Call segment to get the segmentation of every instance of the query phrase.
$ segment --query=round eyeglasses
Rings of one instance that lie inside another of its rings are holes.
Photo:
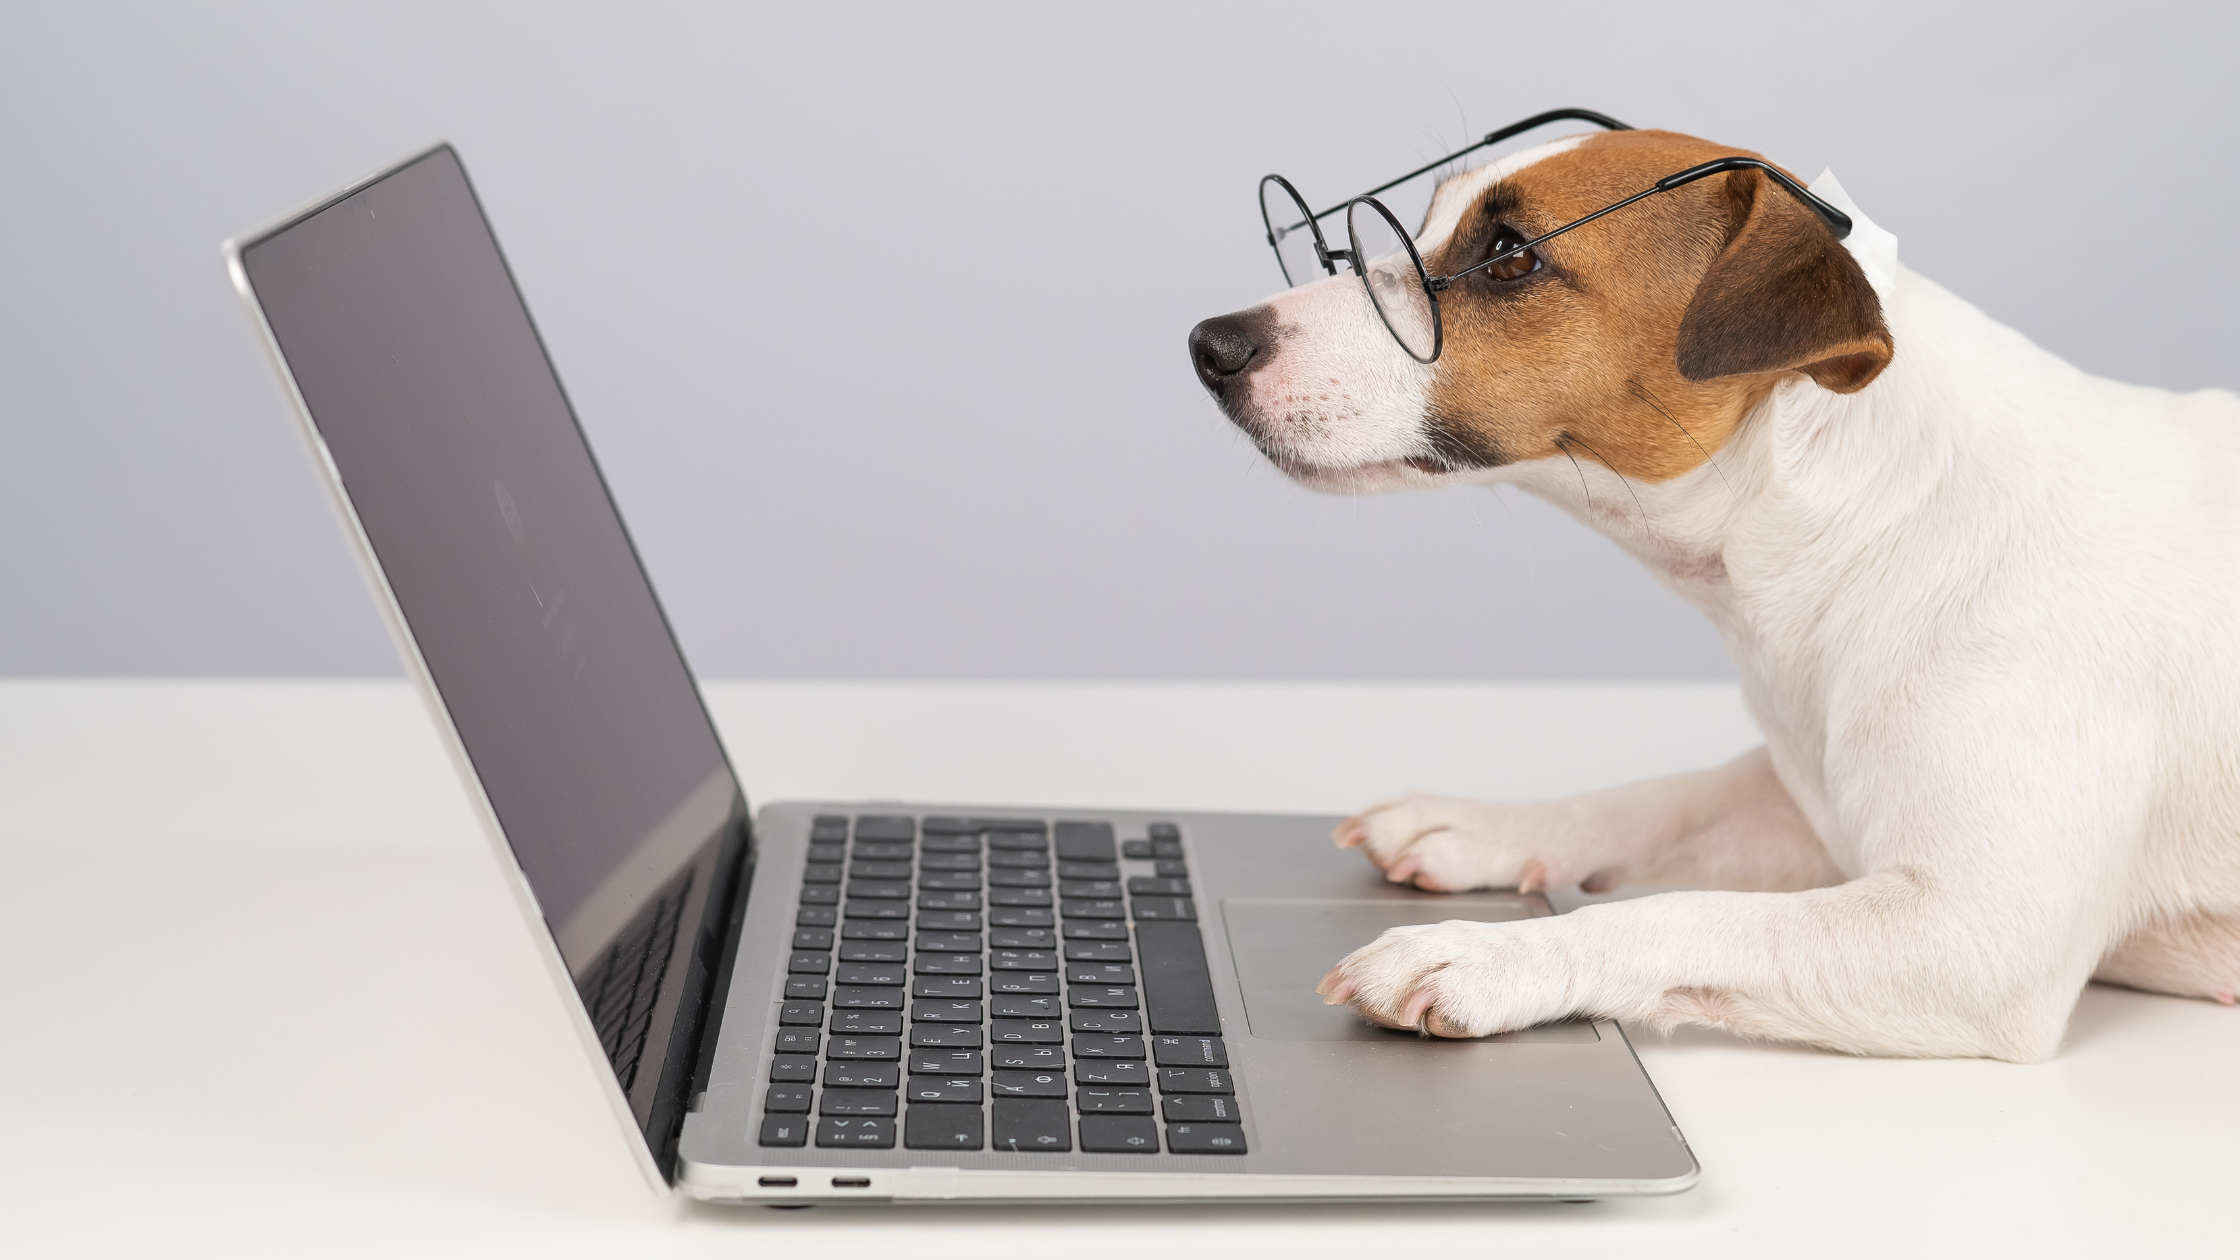
[[[1815,213],[1839,241],[1851,232],[1851,219],[1770,164],[1742,156],[1713,159],[1657,181],[1650,187],[1446,276],[1429,273],[1412,237],[1376,195],[1474,152],[1548,123],[1565,120],[1586,121],[1609,130],[1632,130],[1625,124],[1592,110],[1552,110],[1491,133],[1480,141],[1327,210],[1314,213],[1289,180],[1271,173],[1260,182],[1259,199],[1266,238],[1290,287],[1338,275],[1337,264],[1344,261],[1361,280],[1381,321],[1406,353],[1424,365],[1437,361],[1444,344],[1438,295],[1455,282],[1645,198],[1721,172],[1748,169],[1761,171]],[[1348,248],[1330,249],[1320,222],[1344,212]]]

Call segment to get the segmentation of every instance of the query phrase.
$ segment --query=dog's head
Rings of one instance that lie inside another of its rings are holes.
[[[1489,480],[1505,468],[1553,458],[1592,459],[1636,480],[1667,481],[1706,461],[1783,376],[1800,372],[1836,393],[1863,389],[1890,361],[1894,347],[1876,295],[1856,261],[1813,213],[1758,171],[1735,171],[1659,194],[1459,281],[1439,296],[1445,348],[1433,364],[1415,362],[1384,327],[1359,279],[1348,272],[1289,290],[1256,307],[1202,322],[1190,336],[1193,364],[1224,410],[1281,469],[1317,490],[1366,491]],[[1446,179],[1436,191],[1417,242],[1432,275],[1451,275],[1695,164],[1740,151],[1672,133],[1626,130],[1558,141]]]

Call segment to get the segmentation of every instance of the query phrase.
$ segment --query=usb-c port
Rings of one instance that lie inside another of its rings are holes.
[[[871,1179],[867,1177],[833,1177],[830,1184],[835,1188],[868,1188],[871,1183]]]
[[[793,1187],[797,1185],[797,1178],[790,1176],[763,1176],[758,1179],[758,1185],[762,1187],[778,1188]]]

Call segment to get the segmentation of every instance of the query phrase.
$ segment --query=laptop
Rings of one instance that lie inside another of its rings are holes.
[[[1442,897],[1392,886],[1328,842],[1331,818],[1009,805],[773,802],[753,813],[456,151],[440,144],[225,246],[226,256],[409,667],[421,685],[629,1144],[654,1187],[717,1202],[765,1204],[1070,1201],[1576,1199],[1679,1192],[1697,1180],[1694,1158],[1616,1023],[1581,1019],[1479,1040],[1435,1040],[1373,1027],[1312,992],[1327,967],[1389,926],[1456,918],[1501,921],[1551,914],[1543,897],[1501,892]]]

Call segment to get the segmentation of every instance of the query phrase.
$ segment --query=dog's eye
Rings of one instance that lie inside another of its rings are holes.
[[[1518,279],[1538,269],[1541,264],[1534,251],[1526,250],[1495,262],[1487,269],[1496,279],[1507,281]],[[1523,244],[1526,239],[1514,229],[1505,225],[1498,229],[1489,247],[1489,254],[1499,254]]]

